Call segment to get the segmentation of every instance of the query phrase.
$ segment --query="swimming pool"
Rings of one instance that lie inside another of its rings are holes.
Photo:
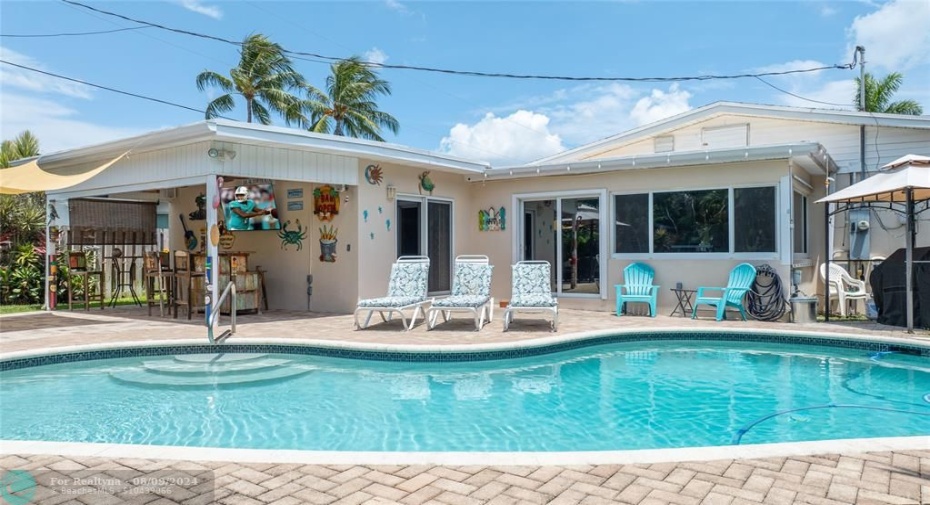
[[[659,339],[610,337],[528,350],[463,353],[373,353],[280,346],[228,345],[225,355],[185,354],[205,346],[140,349],[120,352],[140,356],[100,359],[105,353],[66,358],[64,363],[7,370],[0,373],[0,439],[216,447],[351,451],[591,451],[709,446],[930,434],[930,359],[925,350],[836,340],[835,346],[811,345],[809,340],[763,337],[704,336],[682,340],[667,334]]]

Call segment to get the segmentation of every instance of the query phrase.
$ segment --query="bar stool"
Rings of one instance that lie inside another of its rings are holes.
[[[73,310],[73,304],[83,304],[85,310],[89,310],[91,301],[98,301],[102,311],[105,303],[103,294],[104,278],[103,270],[88,270],[86,253],[83,251],[72,251],[68,253],[69,276],[68,283],[68,309]],[[76,279],[80,279],[80,285],[83,295],[81,298],[76,298],[75,293]],[[96,280],[96,290],[94,287],[94,280]]]
[[[195,296],[194,285],[194,279],[203,279],[206,275],[202,272],[194,272],[193,265],[190,254],[186,251],[179,250],[174,252],[174,299],[173,303],[174,311],[174,318],[178,318],[179,307],[183,306],[187,308],[188,319],[191,320],[193,311],[199,307],[203,307],[203,302],[199,303]]]
[[[163,318],[165,306],[167,303],[170,315],[173,301],[172,287],[174,274],[171,270],[166,270],[161,261],[161,254],[157,251],[144,252],[143,271],[144,283],[149,316],[152,316],[152,307],[157,304],[159,306],[160,314]],[[155,299],[157,296],[157,303]]]

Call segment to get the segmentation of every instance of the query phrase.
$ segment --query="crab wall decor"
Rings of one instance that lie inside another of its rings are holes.
[[[302,242],[306,237],[307,232],[303,228],[298,218],[295,222],[297,229],[295,230],[288,230],[288,226],[290,225],[290,220],[286,221],[278,232],[278,235],[281,240],[281,248],[287,250],[287,245],[297,245],[296,250],[299,251],[302,249]]]
[[[372,185],[380,185],[383,180],[383,169],[378,165],[368,165],[365,170],[365,177],[367,182]]]

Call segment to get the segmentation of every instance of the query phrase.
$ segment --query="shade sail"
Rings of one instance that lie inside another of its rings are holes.
[[[21,165],[0,170],[0,194],[16,194],[64,189],[81,183],[95,176],[108,168],[125,156],[127,152],[108,162],[82,173],[70,175],[58,175],[42,169],[38,163],[38,158]]]
[[[884,166],[882,171],[860,182],[820,199],[817,203],[845,202],[849,203],[866,202],[897,202],[904,203],[906,199],[905,189],[912,188],[914,201],[930,200],[930,157],[914,155],[908,155]]]

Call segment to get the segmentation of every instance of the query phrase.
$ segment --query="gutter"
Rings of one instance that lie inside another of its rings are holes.
[[[472,182],[528,178],[540,176],[557,176],[613,172],[631,170],[678,167],[714,164],[783,159],[807,155],[815,163],[829,173],[836,172],[837,166],[821,144],[805,142],[770,146],[747,147],[700,151],[675,152],[639,155],[616,158],[577,161],[535,166],[522,165],[518,166],[495,168],[486,171],[483,176],[470,176],[465,179]]]

